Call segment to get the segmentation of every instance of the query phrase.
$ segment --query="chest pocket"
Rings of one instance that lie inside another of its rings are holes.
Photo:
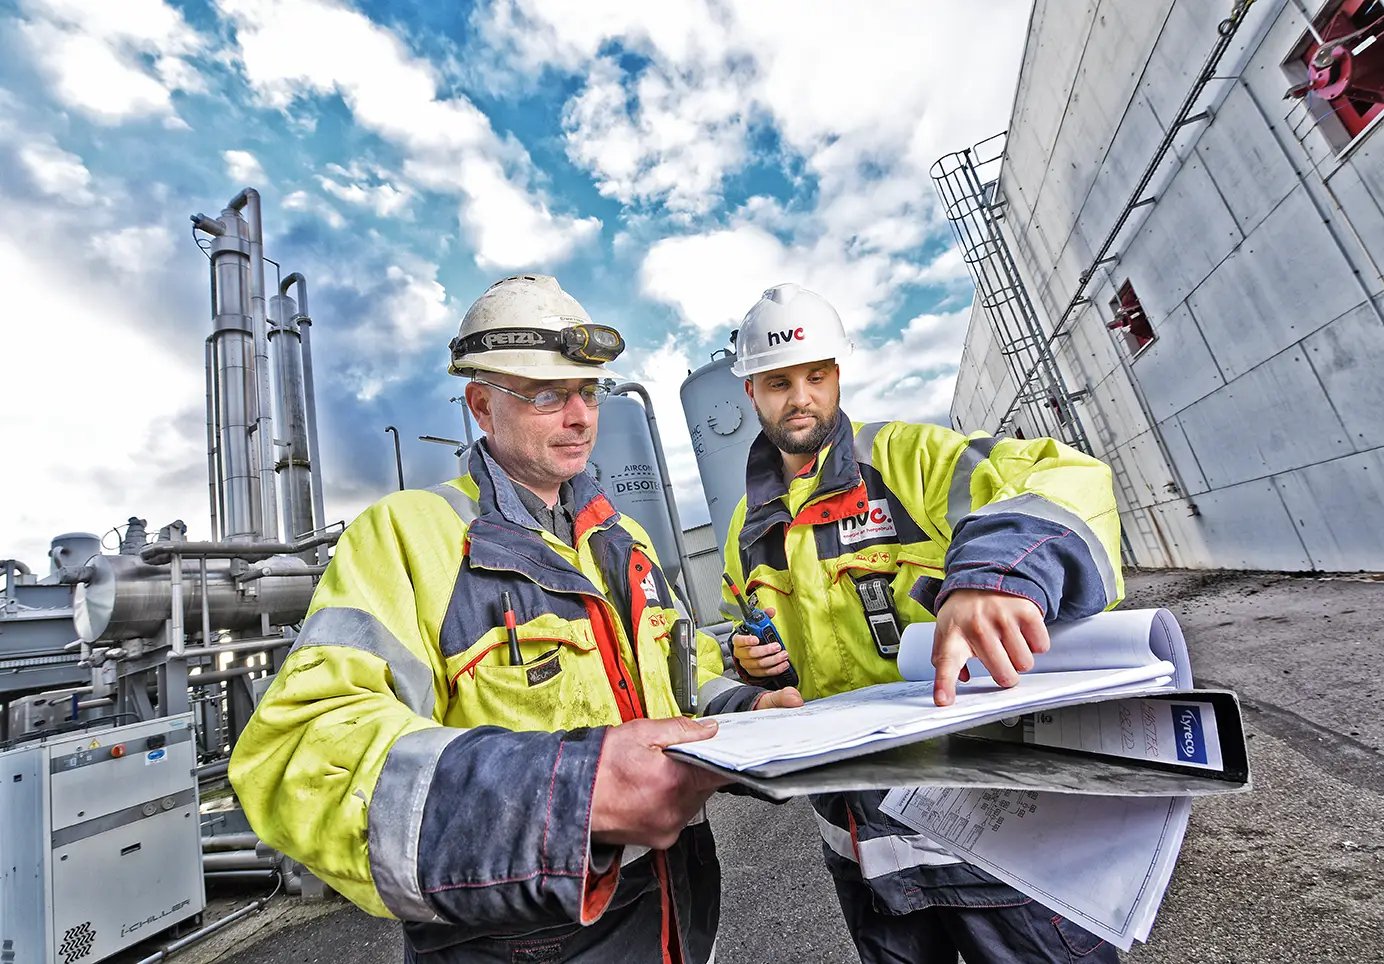
[[[517,627],[522,664],[514,665],[510,660],[508,631],[502,626],[485,633],[468,649],[447,661],[451,696],[445,723],[452,726],[467,727],[494,725],[517,731],[542,731],[618,723],[620,718],[608,691],[600,656],[588,625],[546,614]]]

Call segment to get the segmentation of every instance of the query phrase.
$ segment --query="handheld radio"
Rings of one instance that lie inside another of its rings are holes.
[[[756,637],[761,644],[774,643],[781,649],[786,649],[781,637],[771,619],[763,610],[748,603],[729,573],[724,573],[723,578],[730,589],[742,612],[743,621],[732,630],[733,635],[747,634]],[[770,677],[753,677],[755,683],[773,689],[799,685],[799,678],[796,670],[790,663],[784,672]]]

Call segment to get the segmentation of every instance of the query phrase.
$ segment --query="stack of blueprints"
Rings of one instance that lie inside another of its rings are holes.
[[[714,770],[772,800],[828,791],[891,788],[883,808],[904,824],[1124,949],[1147,936],[1180,850],[1193,796],[1244,791],[1251,782],[1238,702],[1232,692],[1194,689],[1185,641],[1175,619],[1166,609],[1115,611],[1050,628],[1052,647],[1012,689],[999,687],[973,659],[970,682],[958,685],[955,704],[937,708],[932,699],[932,624],[914,624],[905,631],[898,661],[903,682],[879,685],[811,702],[802,708],[721,716],[715,738],[668,748],[693,763]]]

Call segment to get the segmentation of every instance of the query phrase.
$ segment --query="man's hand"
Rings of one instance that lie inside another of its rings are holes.
[[[761,644],[755,636],[748,634],[739,634],[731,637],[734,656],[746,673],[754,677],[769,677],[778,675],[786,671],[791,663],[786,649],[772,643]],[[771,618],[777,613],[773,607],[765,607],[764,612]]]
[[[959,589],[949,594],[938,613],[931,661],[935,668],[934,701],[939,707],[954,703],[956,681],[967,682],[971,677],[964,664],[972,656],[979,658],[997,684],[1008,688],[1018,683],[1019,674],[1033,668],[1034,654],[1047,652],[1051,645],[1040,607],[1028,599],[985,590]]]
[[[752,706],[750,710],[761,710],[773,708],[792,708],[804,705],[804,700],[796,687],[786,687],[780,690],[772,691],[761,694]]]
[[[593,842],[615,845],[632,844],[665,850],[676,842],[680,833],[713,792],[728,781],[711,772],[680,761],[663,753],[665,746],[709,739],[718,729],[714,720],[703,723],[680,717],[668,719],[635,720],[608,728],[598,767],[592,800],[591,835]]]

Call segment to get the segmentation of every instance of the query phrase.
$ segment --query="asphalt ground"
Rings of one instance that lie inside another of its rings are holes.
[[[1197,801],[1176,872],[1149,940],[1123,957],[1132,964],[1311,964],[1331,962],[1384,962],[1384,671],[1384,579],[1366,576],[1307,577],[1254,573],[1141,572],[1129,576],[1129,606],[1163,606],[1175,612],[1185,631],[1198,684],[1235,689],[1242,699],[1254,778],[1253,792]],[[775,807],[738,797],[717,797],[711,814],[724,870],[723,913],[717,960],[723,964],[855,961],[820,854],[814,819],[803,801]],[[265,909],[171,960],[179,964],[400,964],[403,948],[396,924],[370,918],[338,899],[313,902],[280,896]],[[215,899],[210,916],[241,906],[253,890]]]

